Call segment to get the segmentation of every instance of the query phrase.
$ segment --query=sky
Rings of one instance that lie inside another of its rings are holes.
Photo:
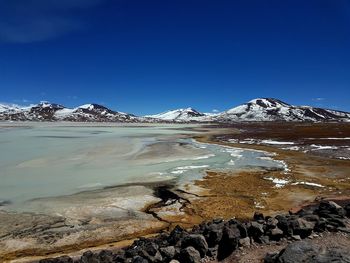
[[[0,102],[14,103],[24,105],[35,103],[43,100],[62,104],[71,107],[86,103],[98,103],[116,110],[142,115],[161,112],[171,109],[191,107],[203,112],[222,111],[258,97],[273,97],[295,105],[309,105],[350,111],[350,0],[344,0],[128,0],[0,0]]]

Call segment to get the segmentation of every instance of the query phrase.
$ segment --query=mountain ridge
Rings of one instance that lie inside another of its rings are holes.
[[[37,104],[23,107],[13,104],[0,104],[0,120],[5,121],[64,121],[87,122],[150,122],[154,123],[161,122],[169,122],[184,123],[197,122],[201,123],[210,122],[224,123],[237,122],[266,122],[279,121],[302,122],[350,122],[350,113],[348,112],[322,108],[309,106],[295,106],[274,98],[257,98],[222,112],[209,114],[200,112],[192,108],[185,108],[172,110],[153,115],[137,116],[133,114],[112,110],[107,107],[94,103],[84,104],[74,108],[69,108],[60,104],[43,101]]]

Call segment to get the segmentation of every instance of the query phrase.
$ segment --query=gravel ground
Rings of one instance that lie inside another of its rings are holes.
[[[282,241],[275,244],[263,245],[253,245],[244,249],[239,250],[223,261],[220,262],[224,263],[259,263],[263,262],[264,256],[268,253],[278,252],[287,246],[291,241]],[[350,234],[340,232],[334,233],[326,232],[312,238],[311,242],[313,243],[329,249],[342,247],[345,249],[349,249],[350,245]],[[211,263],[216,263],[219,261],[208,261]]]

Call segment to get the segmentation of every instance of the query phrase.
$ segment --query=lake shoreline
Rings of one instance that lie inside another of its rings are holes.
[[[153,185],[153,193],[165,187],[168,190],[158,195],[158,201],[151,203],[142,209],[142,210],[154,218],[149,221],[155,227],[143,228],[143,230],[134,235],[124,236],[124,240],[132,240],[137,237],[150,235],[169,230],[178,224],[188,228],[201,222],[217,216],[229,218],[233,215],[237,216],[242,219],[251,217],[252,209],[258,210],[255,203],[253,207],[250,199],[246,206],[247,208],[243,217],[237,214],[237,208],[232,208],[232,205],[225,205],[224,200],[233,200],[237,200],[237,196],[232,196],[228,199],[228,196],[215,197],[215,186],[217,182],[226,182],[225,186],[229,187],[235,184],[238,179],[247,178],[247,174],[239,175],[210,173],[204,178],[194,183],[195,189],[191,189],[192,185],[184,189],[176,189],[173,184],[169,186],[163,185]],[[270,152],[276,152],[275,148],[264,147],[257,145],[249,145],[235,144],[218,141],[217,136],[221,137],[225,134],[233,133],[226,130],[217,130],[213,129],[212,135],[196,136],[192,136],[197,140],[207,143],[213,143],[242,148],[248,147],[253,150],[258,150]],[[307,173],[307,171],[302,171],[296,164],[305,158],[303,154],[292,152],[285,152],[277,150],[279,154],[272,157],[286,161],[289,169],[299,175],[294,179],[303,180],[302,173]],[[265,190],[272,189],[272,192],[279,192],[282,190],[275,189],[272,182],[262,178],[266,172],[275,173],[274,176],[279,177],[278,173],[283,173],[282,169],[281,171],[256,171],[257,174],[253,176],[254,180],[248,183],[253,183],[263,184]],[[325,193],[303,185],[294,185],[293,187],[307,194],[307,198],[303,200],[297,200],[295,204],[299,205],[309,201],[321,194],[331,196],[336,193]],[[91,245],[90,250],[92,246],[98,250],[104,247],[114,248],[109,245],[117,244],[119,241],[123,243],[123,239],[116,240],[114,236],[114,241],[110,240],[102,246],[102,240]],[[274,210],[267,211],[261,210],[267,214],[278,213],[282,211],[286,212],[290,205],[276,203]],[[325,164],[320,161],[311,160],[319,169],[313,170],[313,173],[320,174],[322,168]],[[76,244],[66,248],[61,252],[66,253],[79,250]],[[213,211],[213,208],[223,208],[219,214],[208,213],[207,211]],[[321,183],[326,185],[332,183],[323,178]],[[47,257],[49,251],[45,251],[42,256]],[[17,262],[30,262],[30,258],[22,261]],[[242,210],[242,203],[238,203],[238,207]],[[281,191],[286,192],[291,185]],[[236,189],[227,188],[226,191],[232,191]],[[234,180],[228,184],[227,180]],[[120,246],[115,245],[115,250]],[[237,130],[233,132],[237,135]],[[85,249],[77,254],[81,254]],[[345,164],[344,168],[348,168]],[[331,186],[335,186],[334,182]],[[156,213],[157,217],[153,217]],[[276,194],[272,193],[272,196]]]

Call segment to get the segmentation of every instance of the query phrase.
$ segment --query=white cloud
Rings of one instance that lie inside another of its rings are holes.
[[[311,100],[316,101],[324,101],[325,99],[326,98],[319,97],[318,98],[314,98]]]

